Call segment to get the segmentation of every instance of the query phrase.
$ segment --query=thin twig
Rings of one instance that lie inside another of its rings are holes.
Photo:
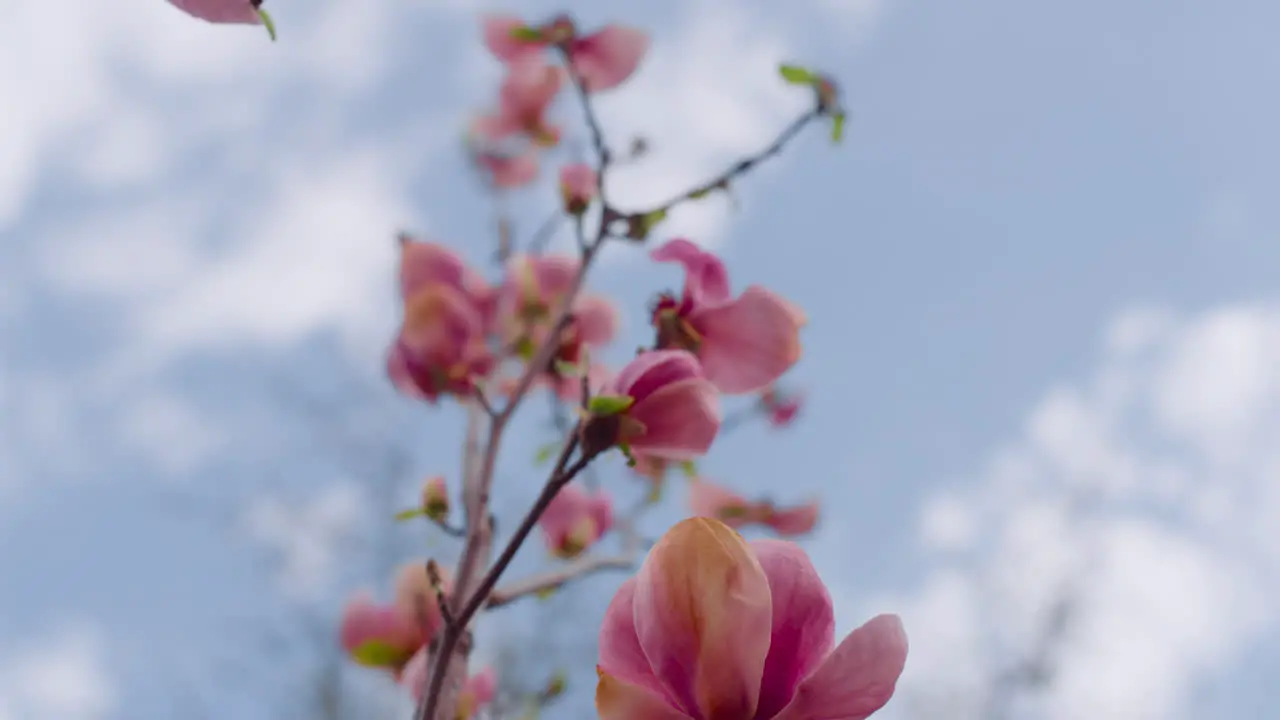
[[[590,555],[550,571],[519,580],[494,590],[486,604],[486,608],[498,608],[529,595],[556,589],[576,578],[606,570],[628,570],[634,568],[636,559],[633,554],[617,554],[613,555]]]
[[[610,206],[606,199],[605,188],[605,175],[613,160],[612,155],[608,147],[600,124],[590,100],[590,94],[583,81],[568,52],[562,49],[562,57],[583,109],[585,122],[588,128],[598,164],[596,176],[597,194],[605,211],[601,221],[601,237],[611,218],[608,211]]]
[[[650,213],[667,211],[682,203],[705,195],[717,189],[727,189],[730,182],[746,174],[766,160],[778,155],[793,138],[807,125],[821,116],[821,111],[814,107],[798,117],[789,124],[770,145],[757,153],[740,160],[715,177],[676,196],[654,208]],[[637,213],[641,215],[649,213]]]

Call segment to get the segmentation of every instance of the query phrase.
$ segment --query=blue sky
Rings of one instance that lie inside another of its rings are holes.
[[[1080,610],[1062,645],[1058,681],[1017,708],[1016,718],[1257,718],[1276,696],[1262,668],[1280,661],[1280,533],[1280,443],[1280,248],[1271,191],[1280,181],[1280,104],[1270,91],[1280,59],[1273,35],[1280,9],[1259,0],[1220,3],[808,0],[786,4],[703,0],[685,3],[570,3],[585,24],[619,20],[652,29],[656,46],[640,75],[600,105],[611,138],[649,137],[653,156],[615,177],[614,196],[640,207],[762,145],[805,103],[773,74],[783,59],[826,68],[842,81],[852,116],[844,145],[833,150],[816,131],[740,187],[738,209],[713,201],[674,216],[663,233],[687,235],[724,253],[737,286],[768,284],[809,311],[805,358],[790,377],[812,400],[793,433],[748,426],[719,446],[703,470],[747,491],[824,499],[824,525],[807,546],[830,585],[846,628],[883,609],[903,613],[913,646],[907,674],[886,718],[969,717],[992,666],[1033,643],[1057,588],[1072,578]],[[0,609],[0,720],[184,718],[198,705],[211,718],[287,717],[311,666],[294,656],[325,643],[322,623],[348,589],[376,582],[387,562],[450,549],[409,528],[382,532],[380,510],[412,497],[412,483],[386,489],[389,457],[411,476],[456,471],[458,416],[399,401],[378,376],[380,355],[395,322],[393,233],[407,227],[456,245],[479,263],[492,245],[489,206],[466,173],[456,140],[468,113],[488,103],[500,72],[479,46],[474,14],[487,5],[466,0],[269,0],[282,37],[274,46],[255,28],[213,28],[186,19],[160,0],[96,4],[18,3],[0,31],[0,158]],[[616,292],[638,339],[645,299],[680,278],[634,253],[614,253],[592,283]],[[538,403],[500,471],[510,513],[533,493],[525,461],[545,439]],[[488,651],[568,612],[559,601],[495,618]],[[572,650],[592,629],[571,624],[552,639],[590,680],[590,656]],[[526,237],[552,196],[545,185],[514,202]],[[594,579],[572,601],[597,614],[617,578]],[[679,514],[677,492],[650,524],[654,533]],[[534,18],[566,5],[501,3]],[[1086,495],[1095,501],[1073,514],[1069,500]],[[543,562],[531,551],[518,570]]]

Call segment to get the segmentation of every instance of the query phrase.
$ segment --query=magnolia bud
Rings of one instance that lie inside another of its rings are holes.
[[[433,521],[440,522],[447,518],[450,508],[447,488],[443,476],[436,476],[427,480],[422,489],[422,508],[423,514]]]

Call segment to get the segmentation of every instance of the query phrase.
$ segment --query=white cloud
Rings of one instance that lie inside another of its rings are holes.
[[[7,656],[0,660],[0,720],[91,720],[104,717],[115,708],[116,697],[114,685],[108,674],[102,642],[96,633],[82,629],[68,629],[39,643],[19,648],[6,648]]]
[[[348,484],[335,484],[311,495],[307,500],[292,503],[278,497],[258,497],[245,515],[245,527],[252,539],[263,544],[276,553],[280,560],[280,585],[287,596],[303,599],[314,598],[325,592],[336,578],[341,546],[352,541],[360,521],[367,516],[365,498],[356,487]]]
[[[1101,364],[1091,380],[1054,386],[1029,415],[1024,437],[995,454],[986,475],[958,497],[952,489],[926,502],[919,532],[926,550],[946,550],[914,594],[877,603],[901,610],[912,638],[912,654],[894,715],[917,705],[948,707],[947,717],[977,718],[986,682],[1037,646],[1058,600],[1071,597],[1074,608],[1055,655],[1060,671],[1025,707],[1050,720],[1175,720],[1186,717],[1198,683],[1219,672],[1280,629],[1280,610],[1272,601],[1280,586],[1280,483],[1280,307],[1240,304],[1189,318],[1148,310],[1122,314],[1109,330]]]

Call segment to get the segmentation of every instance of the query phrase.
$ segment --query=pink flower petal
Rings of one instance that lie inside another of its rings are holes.
[[[420,701],[424,684],[427,680],[429,646],[424,646],[411,658],[402,671],[399,682],[411,695],[415,702]]]
[[[656,262],[676,262],[682,264],[686,272],[684,291],[687,301],[692,303],[695,308],[703,304],[719,305],[729,301],[732,297],[727,270],[721,260],[716,256],[703,250],[687,239],[679,238],[670,241],[652,251],[650,257]]]
[[[618,679],[598,668],[598,681],[596,695],[596,708],[600,720],[692,720],[691,716],[672,707],[669,703],[645,689]]]
[[[227,24],[261,24],[262,20],[256,9],[250,0],[169,0],[172,5],[192,16],[212,23]]]
[[[553,254],[530,259],[534,279],[539,292],[547,299],[559,301],[570,290],[577,275],[581,264],[578,258],[562,254]]]
[[[696,516],[716,518],[730,527],[738,528],[752,521],[754,503],[724,487],[699,477],[695,482],[690,482],[688,501],[691,512]]]
[[[789,703],[800,682],[821,664],[834,645],[834,616],[831,600],[824,584],[804,551],[797,544],[776,540],[757,540],[750,544],[769,581],[772,598],[772,636],[761,688],[757,713],[759,717],[773,717]]]
[[[539,124],[543,114],[559,92],[563,84],[563,70],[536,57],[511,64],[499,90],[501,113],[524,125]]]
[[[778,534],[784,536],[794,536],[807,534],[815,528],[819,518],[820,506],[816,501],[791,508],[775,509],[768,519],[767,524]]]
[[[560,490],[545,509],[538,522],[545,536],[548,548],[554,551],[560,549],[568,534],[582,518],[591,516],[590,498],[579,485],[569,484]]]
[[[697,310],[687,319],[703,337],[698,353],[706,375],[723,393],[732,394],[755,392],[770,385],[797,362],[801,353],[799,334],[800,326],[793,311],[794,306],[764,288],[752,285],[737,299],[728,303]]]
[[[660,696],[665,693],[662,685],[652,670],[639,641],[636,628],[634,601],[637,578],[633,577],[623,582],[616,592],[605,613],[598,638],[598,667],[615,678],[629,684],[636,685]]]
[[[425,393],[415,378],[406,355],[406,351],[403,344],[397,341],[392,344],[388,352],[386,362],[386,370],[388,377],[396,389],[408,397],[427,400],[434,402],[434,398]]]
[[[619,318],[617,309],[613,302],[605,296],[590,294],[584,294],[577,299],[573,309],[579,339],[588,345],[595,346],[605,345],[613,340],[619,329]]]
[[[488,285],[479,274],[470,268],[460,256],[448,247],[432,242],[422,242],[403,235],[400,240],[401,252],[399,272],[402,298],[410,298],[429,284],[442,283],[452,287],[465,295],[483,295]]]
[[[470,692],[475,702],[475,710],[490,704],[495,697],[497,681],[496,673],[492,667],[487,667],[470,676],[464,685],[463,692]]]
[[[585,163],[573,163],[563,167],[560,172],[560,182],[561,190],[567,202],[576,201],[585,204],[590,202],[595,196],[597,189],[597,174],[591,166]]]
[[[774,720],[864,720],[885,705],[892,696],[906,661],[908,642],[900,620],[896,615],[879,615],[849,634],[814,672],[801,683],[789,705]]]
[[[590,498],[588,510],[590,516],[594,521],[597,533],[597,539],[607,533],[613,525],[613,505],[611,497],[604,490],[599,490]]]
[[[710,382],[700,378],[692,378],[668,384],[635,404],[626,414],[644,425],[644,433],[627,441],[637,453],[678,461],[690,460],[705,454],[716,438],[722,421],[717,394]]]
[[[625,366],[611,384],[612,389],[609,394],[616,394],[634,397],[638,404],[650,394],[672,383],[688,379],[704,377],[702,368],[696,356],[684,350],[673,349],[649,351],[640,354]]]
[[[674,525],[653,547],[637,575],[634,603],[635,623],[640,645],[671,702],[696,718],[753,718],[768,649],[772,609],[768,578],[743,539],[724,524],[707,518],[692,518]]]
[[[526,185],[536,179],[538,171],[538,164],[536,151],[531,150],[517,155],[509,156],[490,154],[482,154],[479,158],[479,162],[490,174],[491,182],[500,189],[512,189]]]
[[[364,595],[357,595],[344,607],[340,623],[339,638],[341,646],[349,653],[353,653],[370,641],[375,641],[403,651],[406,658],[424,643],[418,627],[394,606],[381,606]]]
[[[471,122],[470,133],[475,137],[482,140],[494,141],[501,140],[520,131],[520,125],[517,119],[501,112],[478,116]]]
[[[590,92],[600,92],[614,88],[623,83],[635,72],[649,47],[649,38],[646,33],[632,28],[615,25],[608,25],[595,33],[575,41],[571,50],[571,60],[586,90]]]
[[[539,43],[515,39],[512,33],[518,28],[526,26],[525,22],[515,16],[496,14],[490,14],[482,18],[482,31],[485,45],[496,58],[507,63],[516,63],[541,55],[544,46]]]

